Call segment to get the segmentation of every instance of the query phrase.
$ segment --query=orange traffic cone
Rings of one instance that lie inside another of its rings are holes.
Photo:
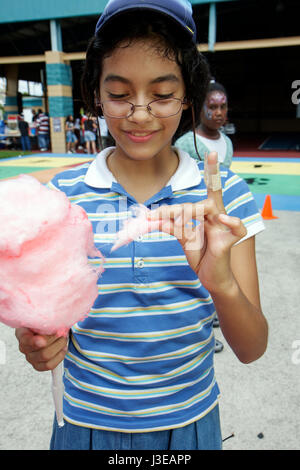
[[[269,195],[267,195],[265,199],[264,205],[261,214],[263,219],[268,220],[275,219],[279,218],[273,215],[271,200],[271,196]]]

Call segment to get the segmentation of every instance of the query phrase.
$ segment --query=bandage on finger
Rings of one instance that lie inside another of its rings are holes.
[[[213,164],[209,164],[207,156],[206,155],[204,162],[204,179],[206,186],[208,190],[217,191],[221,189],[222,189],[221,178],[219,168],[219,162],[217,162]]]

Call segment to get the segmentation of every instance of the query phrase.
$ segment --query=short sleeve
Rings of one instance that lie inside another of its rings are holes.
[[[240,218],[247,230],[247,234],[240,242],[257,234],[265,229],[265,226],[255,200],[246,182],[241,177],[229,170],[220,172],[227,175],[223,187],[223,198],[225,209],[228,215]]]

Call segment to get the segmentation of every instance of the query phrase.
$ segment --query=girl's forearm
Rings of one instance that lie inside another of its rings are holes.
[[[222,332],[226,340],[240,361],[244,363],[249,363],[259,358],[265,351],[267,346],[268,330],[267,322],[260,308],[253,305],[244,294],[234,279],[230,288],[222,292],[211,293],[218,316],[219,321]]]

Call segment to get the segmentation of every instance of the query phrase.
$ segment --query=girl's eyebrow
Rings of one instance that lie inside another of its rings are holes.
[[[153,84],[160,83],[168,81],[173,82],[179,82],[179,78],[174,74],[166,74],[168,75],[160,76],[158,77],[152,80],[151,80],[150,84]],[[130,81],[124,77],[118,75],[110,74],[105,77],[104,83],[118,81],[129,85]]]
[[[179,82],[179,78],[174,74],[167,74],[169,75],[160,76],[154,79],[150,82],[152,84],[159,83],[167,81],[175,82]]]
[[[104,81],[104,83],[112,82],[117,81],[122,82],[126,84],[130,83],[131,82],[127,79],[121,76],[112,74],[108,74],[110,75],[107,75]]]

